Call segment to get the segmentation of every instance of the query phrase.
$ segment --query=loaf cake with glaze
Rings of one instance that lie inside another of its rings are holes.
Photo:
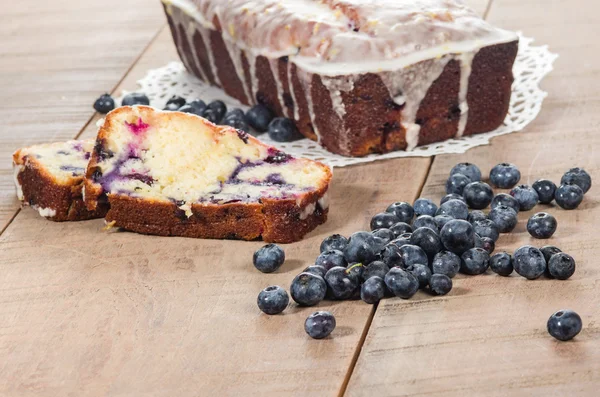
[[[492,130],[501,125],[507,114],[511,94],[512,70],[518,47],[518,35],[490,25],[459,0],[162,0],[177,50],[187,70],[206,82],[222,88],[226,93],[245,104],[263,103],[279,115],[293,119],[302,133],[334,153],[351,156],[413,149],[417,146]]]
[[[92,149],[94,144],[93,140],[73,141],[37,145],[17,150],[13,155],[14,179],[18,198],[24,205],[28,205],[38,211],[40,215],[54,221],[77,221],[103,217],[106,212],[106,206],[100,206],[91,211],[86,208],[82,196],[85,173]]]
[[[293,157],[261,142],[242,131],[224,126],[217,126],[202,118],[188,113],[159,111],[147,106],[125,106],[117,109],[108,114],[99,130],[95,146],[86,171],[85,198],[87,207],[93,211],[101,205],[110,205],[105,219],[110,225],[137,232],[156,235],[254,240],[261,238],[266,241],[287,243],[299,240],[307,233],[326,220],[328,209],[327,191],[331,177],[331,170],[321,163]]]

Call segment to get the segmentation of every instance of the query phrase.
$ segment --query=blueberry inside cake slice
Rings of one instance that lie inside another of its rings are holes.
[[[307,233],[326,220],[328,208],[327,192],[331,176],[331,170],[322,163],[294,157],[262,143],[248,134],[230,127],[217,126],[198,116],[179,112],[162,112],[146,106],[120,107],[109,113],[99,131],[96,143],[86,172],[85,200],[90,211],[107,202],[110,207],[106,220],[118,227],[141,233],[205,238],[258,239],[275,242],[290,242],[299,240]]]
[[[47,144],[42,144],[20,149],[13,154],[13,163],[15,183],[19,200],[37,210],[40,215],[54,221],[75,221],[103,217],[106,211],[105,206],[100,206],[90,212],[83,203],[82,192],[86,169],[94,143],[93,139],[85,141],[71,141]]]

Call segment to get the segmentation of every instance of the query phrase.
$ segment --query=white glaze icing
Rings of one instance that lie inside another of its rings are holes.
[[[461,112],[458,126],[456,136],[458,138],[462,137],[468,120],[468,114],[469,106],[468,108],[467,98],[469,79],[472,69],[472,61],[476,54],[475,50],[474,52],[469,52],[458,55],[458,59],[461,65],[461,70],[459,94],[459,108]]]
[[[278,100],[280,104],[282,110],[288,118],[290,117],[289,112],[285,105],[285,102],[283,98],[284,92],[283,84],[279,76],[278,59],[269,59],[269,65],[275,82],[277,93]]]
[[[24,201],[24,196],[22,188],[22,186],[19,181],[18,178],[19,173],[23,171],[24,170],[24,166],[13,163],[13,174],[17,197],[20,201]]]
[[[198,71],[200,72],[201,76],[200,76],[203,81],[208,81],[207,76],[202,66],[197,53],[194,41],[194,37],[196,30],[196,25],[195,21],[189,21],[187,26],[188,27],[184,29],[186,33],[188,42],[190,47],[190,51],[192,55],[192,60]]]
[[[306,219],[315,212],[316,208],[316,203],[310,203],[300,212],[299,217],[301,220],[305,220]]]
[[[56,210],[51,208],[43,208],[36,205],[35,204],[32,208],[38,211],[39,215],[46,218],[50,218],[56,216]]]
[[[299,120],[300,116],[299,115],[299,110],[298,101],[296,97],[296,96],[292,79],[292,63],[288,61],[287,66],[287,73],[289,85],[290,94],[294,102],[294,106],[293,116],[294,120]]]
[[[328,209],[330,203],[329,194],[327,191],[318,201],[320,207],[324,210]]]

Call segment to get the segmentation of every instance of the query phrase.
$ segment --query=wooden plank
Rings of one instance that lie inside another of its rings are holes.
[[[348,396],[380,395],[475,396],[544,396],[549,395],[594,396],[600,385],[600,335],[598,331],[600,295],[597,286],[600,275],[595,262],[600,253],[594,226],[600,221],[599,188],[593,187],[578,210],[566,211],[554,206],[537,206],[535,211],[548,211],[558,219],[559,228],[552,240],[542,241],[530,238],[524,224],[533,211],[520,214],[520,222],[515,232],[501,237],[496,247],[510,251],[524,244],[540,245],[554,244],[573,255],[578,264],[577,273],[568,281],[543,279],[529,281],[515,275],[505,278],[490,274],[473,277],[457,275],[453,291],[445,297],[434,298],[420,292],[410,301],[391,299],[380,303],[348,388]],[[582,0],[573,2],[494,0],[489,16],[492,22],[511,29],[520,29],[560,53],[555,70],[542,84],[550,95],[538,119],[523,132],[495,138],[490,146],[476,148],[463,155],[436,156],[422,195],[439,200],[449,170],[456,162],[469,161],[480,165],[485,175],[497,162],[508,161],[517,164],[523,173],[522,181],[529,184],[542,176],[558,182],[563,172],[573,166],[583,166],[594,176],[600,175],[600,160],[595,152],[600,145],[597,127],[600,121],[599,83],[596,77],[600,72],[598,53],[600,46],[592,33],[599,21],[597,4]],[[584,330],[573,342],[561,343],[547,335],[546,321],[554,311],[571,307],[583,317]]]
[[[160,3],[154,2],[150,6],[146,0],[87,2],[72,0],[42,2],[35,0],[13,2],[0,8],[0,55],[0,148],[0,214],[0,232],[19,208],[15,193],[11,163],[11,153],[20,147],[44,142],[73,139],[93,114],[92,103],[97,96],[114,87],[165,22]]]

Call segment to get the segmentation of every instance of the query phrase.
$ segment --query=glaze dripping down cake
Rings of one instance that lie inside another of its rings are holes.
[[[327,166],[310,160],[295,158],[272,147],[263,144],[253,137],[230,127],[220,127],[194,115],[177,112],[163,112],[144,106],[120,107],[109,113],[98,133],[96,144],[86,172],[85,198],[88,209],[93,210],[106,202],[110,207],[105,220],[115,226],[141,233],[205,238],[258,239],[274,242],[291,242],[299,240],[307,233],[326,220],[328,209],[327,192],[332,173]]]
[[[206,82],[220,87],[228,94],[246,104],[263,103],[279,115],[292,118],[302,133],[334,153],[356,156],[400,150],[413,150],[416,146],[493,130],[501,125],[507,113],[511,94],[512,70],[518,47],[518,35],[490,25],[459,0],[163,0],[175,44],[186,69]]]

